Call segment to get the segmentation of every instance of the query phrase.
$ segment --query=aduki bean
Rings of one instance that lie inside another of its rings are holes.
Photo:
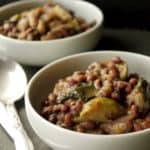
[[[66,105],[62,105],[61,108],[61,112],[64,113],[68,112],[69,111],[69,107]]]
[[[60,112],[61,108],[61,105],[59,103],[58,105],[54,105],[53,108],[52,112],[53,110],[53,113],[57,113]]]
[[[48,119],[50,122],[55,123],[57,122],[57,114],[51,114]]]
[[[71,78],[68,80],[69,85],[72,86],[77,84],[78,83],[75,79]]]
[[[139,109],[138,106],[137,106],[134,104],[132,104],[128,112],[128,114],[135,118],[137,117],[139,113]]]
[[[81,127],[87,130],[91,130],[95,128],[95,123],[91,121],[84,121],[86,122],[81,122],[80,125]]]
[[[61,113],[60,113],[58,114],[57,115],[57,122],[62,123],[64,120],[65,114]]]
[[[67,127],[71,127],[72,125],[72,115],[69,113],[65,115],[64,118],[64,123],[66,126]]]
[[[147,117],[143,122],[142,126],[143,126],[144,129],[149,128],[150,128],[150,117]]]
[[[115,87],[113,88],[119,89],[123,89],[127,87],[128,85],[128,83],[124,81],[115,81],[113,86]]]
[[[126,93],[128,94],[132,92],[132,88],[131,84],[128,84],[126,88],[125,89]]]
[[[134,87],[137,83],[138,82],[136,78],[130,78],[129,83],[132,84],[130,85]]]
[[[81,74],[77,75],[74,75],[73,78],[77,83],[81,82],[86,81],[86,76]]]
[[[87,75],[86,76],[86,81],[93,81],[97,79],[97,76],[95,75],[89,74]]]
[[[85,129],[79,125],[77,125],[75,130],[78,132],[84,133],[85,131]]]
[[[120,100],[121,98],[119,93],[115,91],[111,93],[111,98],[115,100]]]
[[[115,79],[119,77],[119,73],[117,69],[114,68],[109,70],[109,74],[111,75],[113,79]]]
[[[101,79],[97,79],[94,81],[94,85],[96,89],[100,89],[102,87],[102,83]]]
[[[78,100],[75,104],[75,105],[70,106],[71,112],[73,115],[78,115],[82,109],[83,105],[83,102],[79,101]]]
[[[115,57],[113,57],[112,60],[114,63],[119,64],[123,62],[121,58],[117,56]]]

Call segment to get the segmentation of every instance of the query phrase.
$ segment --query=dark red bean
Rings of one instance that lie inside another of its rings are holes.
[[[132,104],[129,111],[129,115],[132,115],[134,118],[138,116],[139,110],[138,105],[137,107],[134,103],[133,106]]]
[[[86,75],[86,80],[89,81],[93,81],[97,79],[97,76],[95,75],[90,74]]]
[[[48,120],[53,123],[56,123],[57,121],[57,115],[56,114],[52,114],[50,115]]]
[[[140,123],[136,122],[134,122],[133,125],[134,131],[138,131],[142,130],[142,127]]]
[[[52,109],[53,113],[58,113],[61,109],[61,104],[59,105],[54,105],[53,107],[53,111]]]
[[[78,132],[84,133],[85,131],[85,129],[79,125],[77,125],[76,130]]]
[[[95,128],[95,123],[92,121],[83,121],[85,122],[81,122],[80,125],[81,127],[87,130],[91,130]]]
[[[0,25],[0,32],[3,32],[4,28],[3,30],[3,26]]]
[[[128,94],[132,92],[132,87],[129,83],[125,89],[126,93]]]
[[[121,89],[126,88],[128,84],[126,83],[128,82],[122,81],[115,81],[113,85],[115,89]]]
[[[98,94],[98,96],[103,97],[108,97],[110,93],[109,93],[106,91],[100,91]]]
[[[112,77],[114,79],[119,77],[119,73],[117,69],[115,68],[114,68],[110,70],[109,73]]]
[[[114,92],[111,93],[111,98],[118,101],[119,99],[120,101],[121,96],[120,98],[120,94],[114,91]]]
[[[66,105],[62,105],[61,108],[60,108],[62,113],[65,113],[69,111],[69,107]]]
[[[64,123],[66,127],[71,127],[73,122],[72,123],[72,119],[73,119],[71,114],[69,113],[65,115],[64,118]]]
[[[42,111],[42,114],[43,116],[51,114],[52,112],[53,107],[51,106],[46,106],[48,107],[44,107]]]
[[[147,116],[143,121],[142,125],[143,129],[145,129],[150,128],[150,116]]]
[[[58,115],[57,113],[57,119],[59,122],[63,122],[64,118],[65,115],[63,113],[59,113]]]
[[[78,115],[81,111],[83,106],[83,102],[79,101],[77,101],[74,106],[73,104],[70,108],[71,110],[71,114],[74,115]]]
[[[102,84],[101,79],[97,79],[94,81],[94,85],[96,89],[100,89],[102,86]]]
[[[132,84],[130,85],[134,87],[137,83],[138,82],[136,78],[131,78],[129,81],[129,83]]]
[[[70,107],[74,101],[72,99],[68,99],[70,100],[65,101],[64,105],[68,106],[70,109]]]
[[[70,100],[70,109],[71,107],[76,105],[76,101],[72,100],[71,102]]]
[[[62,30],[61,28],[59,32],[62,34],[63,37],[67,37],[69,33],[68,32],[66,29],[62,28]]]
[[[88,24],[85,22],[80,25],[80,26],[83,31],[87,30],[89,28],[89,24]]]
[[[143,126],[143,130],[144,129],[150,128],[150,122],[146,121],[144,121],[142,125]]]
[[[68,84],[71,86],[76,85],[78,83],[74,78],[70,77],[68,79],[67,77]]]
[[[17,28],[15,26],[12,30],[13,33],[17,33]]]
[[[108,66],[104,63],[101,63],[100,66],[101,69],[103,69],[107,67]]]
[[[11,24],[7,22],[3,24],[4,31],[5,30],[10,31],[12,28],[12,24]]]
[[[108,61],[107,66],[108,69],[112,69],[115,68],[115,63],[112,61]]]
[[[81,74],[82,75],[75,75],[73,79],[77,82],[80,83],[78,82],[82,82],[86,81],[86,76]]]
[[[150,115],[148,116],[147,116],[145,120],[150,123]]]
[[[121,58],[117,56],[115,57],[113,57],[112,60],[114,63],[119,64],[123,62]]]

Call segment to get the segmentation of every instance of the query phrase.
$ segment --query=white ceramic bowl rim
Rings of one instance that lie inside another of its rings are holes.
[[[96,24],[91,28],[88,30],[78,34],[72,36],[59,39],[50,40],[42,41],[33,41],[21,40],[8,37],[1,34],[0,33],[0,37],[6,40],[13,41],[11,42],[15,42],[18,43],[16,42],[22,43],[20,42],[31,44],[39,44],[44,43],[55,42],[59,42],[57,41],[62,42],[60,41],[64,42],[64,40],[69,40],[76,39],[76,38],[84,36],[92,32],[96,29],[103,24],[104,18],[104,16],[102,10],[98,7],[91,3],[87,1],[78,1],[80,0],[75,1],[72,0],[68,2],[71,2],[73,4],[79,3],[88,5],[92,6],[96,11],[97,9],[97,12],[99,12],[100,17],[101,15],[100,20],[96,20]],[[27,1],[23,0],[23,1],[12,2],[0,8],[0,12],[2,12],[4,10],[8,9],[12,7],[14,7],[18,5],[21,5],[27,3],[31,3],[35,2],[36,4],[36,1],[34,0]]]
[[[43,71],[49,68],[57,63],[59,63],[68,59],[69,59],[80,56],[85,55],[95,54],[102,53],[100,54],[107,53],[111,53],[116,55],[123,54],[129,55],[133,55],[137,57],[143,57],[143,59],[146,59],[150,61],[150,57],[145,55],[135,53],[131,52],[117,51],[109,50],[107,51],[105,50],[103,51],[85,52],[80,54],[76,54],[65,57],[52,62],[41,69],[32,77],[28,84],[25,94],[25,100],[29,105],[29,106],[34,114],[42,123],[52,127],[58,130],[60,130],[65,133],[72,134],[78,136],[83,136],[87,138],[97,138],[101,137],[106,138],[121,138],[119,137],[125,138],[129,136],[136,136],[140,134],[145,134],[143,133],[149,132],[150,134],[150,129],[147,129],[135,132],[129,133],[120,134],[114,135],[99,135],[95,134],[81,133],[67,129],[61,127],[51,123],[42,117],[33,107],[29,99],[29,94],[30,88],[35,79],[42,74]]]

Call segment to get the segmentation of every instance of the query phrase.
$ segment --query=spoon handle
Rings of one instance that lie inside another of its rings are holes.
[[[7,117],[8,117],[5,105],[1,102],[0,103],[0,125],[2,126],[12,139],[13,139],[14,135],[14,131],[11,125],[10,124],[10,123]]]
[[[7,113],[8,113],[7,117],[8,115],[8,120],[10,120],[11,125],[14,131],[14,133],[13,137],[16,148],[16,150],[34,150],[34,148],[32,143],[30,139],[24,129],[19,117],[15,107],[14,104],[7,104],[6,107]]]
[[[22,145],[22,143],[20,139],[20,137],[22,136],[22,132],[21,135],[19,135],[20,133],[21,132],[17,133],[15,128],[12,126],[11,122],[8,118],[8,114],[6,109],[6,105],[1,102],[0,103],[0,124],[5,130],[9,136],[13,139],[15,146],[16,150],[21,150],[19,149],[27,150],[27,149],[21,148],[25,145]],[[29,139],[30,149],[31,150],[33,150],[33,146],[31,142],[30,141]]]

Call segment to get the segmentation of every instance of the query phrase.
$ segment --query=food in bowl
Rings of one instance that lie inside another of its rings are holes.
[[[56,83],[52,92],[50,92],[47,99],[43,101],[42,106],[42,116],[50,122],[64,128],[79,132],[95,134],[121,134],[126,133],[133,132],[150,128],[150,84],[137,73],[128,73],[128,64],[124,60],[119,57],[113,57],[112,59],[104,61],[95,62],[89,65],[87,69],[74,72],[73,74],[65,78],[61,79]]]
[[[149,68],[150,64],[150,57],[139,54],[129,52],[125,51],[114,51],[116,50],[111,51],[107,50],[103,51],[99,50],[94,52],[82,53],[63,58],[50,63],[41,69],[33,76],[28,85],[25,94],[25,108],[29,122],[35,133],[49,146],[53,149],[58,150],[84,150],[82,149],[91,150],[125,150],[150,150],[150,141],[149,143],[150,135],[150,128],[142,130],[137,132],[133,132],[122,134],[117,134],[110,135],[106,134],[91,134],[84,132],[83,133],[74,131],[67,128],[60,127],[60,125],[56,125],[56,123],[53,123],[44,118],[41,114],[41,109],[42,109],[41,105],[42,101],[46,100],[49,93],[53,91],[54,86],[58,81],[60,79],[64,79],[68,76],[73,74],[73,72],[80,70],[86,70],[87,66],[93,62],[98,61],[111,60],[109,59],[113,57],[118,56],[124,60],[128,63],[128,72],[136,72],[139,76],[145,79],[150,83],[150,72]],[[49,105],[47,102],[47,106]]]
[[[87,1],[61,0],[54,0],[55,3],[68,9],[69,10],[73,11],[75,15],[83,18],[89,23],[94,21],[96,22],[94,26],[88,30],[79,34],[72,36],[64,38],[59,39],[42,41],[40,40],[36,41],[20,40],[12,38],[8,38],[10,37],[0,34],[0,53],[4,54],[22,64],[34,66],[42,66],[46,64],[59,58],[64,57],[69,55],[83,52],[88,51],[92,49],[100,42],[102,35],[103,27],[103,23],[104,17],[102,11],[98,7]],[[0,12],[0,23],[5,20],[7,19],[14,14],[16,14],[26,10],[30,10],[34,8],[40,7],[49,2],[51,1],[49,0],[27,0],[22,1],[19,1],[11,3],[8,4],[1,7]]]
[[[31,41],[38,40],[50,40],[68,37],[71,36],[81,33],[87,30],[95,25],[95,22],[88,23],[87,21],[80,17],[75,16],[74,12],[71,11],[65,8],[59,4],[53,3],[55,2],[51,2],[39,7],[38,7],[28,10],[22,12],[14,15],[9,18],[9,19],[4,21],[0,26],[0,34],[13,38],[23,40],[27,40]]]

